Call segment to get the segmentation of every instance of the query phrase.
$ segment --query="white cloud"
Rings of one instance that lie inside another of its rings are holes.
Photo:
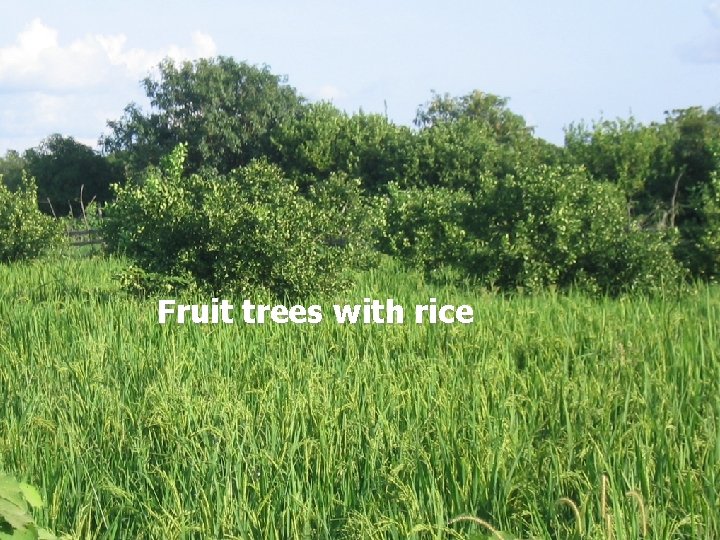
[[[90,34],[64,45],[59,42],[57,30],[47,26],[39,19],[34,19],[17,37],[16,42],[12,45],[0,48],[0,83],[5,87],[34,88],[48,90],[69,90],[100,85],[116,77],[130,78],[136,81],[143,76],[164,57],[168,56],[176,60],[212,56],[217,52],[213,38],[200,32],[193,33],[191,46],[186,48],[172,45],[160,50],[148,50],[140,48],[127,48],[127,37],[123,34],[112,35]]]
[[[89,34],[68,42],[62,42],[58,31],[46,25],[39,19],[35,19],[17,35],[14,43],[0,47],[0,94],[4,94],[0,104],[0,155],[10,146],[11,141],[26,140],[35,136],[36,142],[53,132],[59,132],[88,140],[99,135],[103,129],[106,120],[119,117],[125,105],[137,98],[138,81],[145,76],[166,56],[178,61],[217,55],[217,48],[212,37],[201,32],[193,32],[187,46],[172,44],[153,50],[129,46],[127,36],[120,34],[111,35]],[[109,116],[104,113],[109,110],[117,111]]]

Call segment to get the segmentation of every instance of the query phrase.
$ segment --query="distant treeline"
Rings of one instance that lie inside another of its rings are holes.
[[[382,114],[344,113],[329,102],[310,103],[270,70],[222,57],[182,63],[161,62],[158,76],[142,81],[151,106],[148,111],[130,103],[120,119],[109,122],[109,135],[102,137],[100,154],[68,137],[54,135],[22,154],[10,151],[0,161],[0,175],[11,192],[19,188],[24,171],[36,180],[41,211],[61,215],[78,211],[81,184],[84,200],[112,201],[111,183],[122,185],[115,194],[142,190],[148,177],[170,177],[156,168],[181,145],[182,174],[221,183],[249,181],[255,191],[245,186],[243,204],[250,204],[259,188],[320,203],[323,196],[341,209],[346,196],[349,208],[364,207],[369,223],[346,222],[346,226],[372,235],[374,248],[429,270],[445,266],[489,284],[506,288],[580,284],[596,290],[615,291],[655,288],[685,278],[717,279],[720,272],[720,109],[695,107],[667,112],[663,123],[641,124],[631,118],[568,126],[562,148],[536,137],[523,118],[508,108],[507,99],[477,91],[458,97],[435,94],[417,112],[414,127],[396,125]],[[335,238],[338,250],[353,248],[349,230],[317,231],[320,236]],[[202,273],[183,265],[189,275],[214,274],[219,255],[195,253],[204,260]],[[293,186],[289,192],[253,183],[261,177]],[[147,254],[147,249],[111,241],[120,250]],[[200,207],[208,201],[202,196],[186,203]],[[149,268],[162,268],[159,258]]]

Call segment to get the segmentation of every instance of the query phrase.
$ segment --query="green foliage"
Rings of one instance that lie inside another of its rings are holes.
[[[319,103],[306,105],[293,117],[288,119],[278,130],[273,138],[274,152],[283,169],[305,179],[305,183],[309,183],[320,177],[327,177],[332,172],[347,166],[339,147],[338,142],[346,129],[348,116],[330,103],[321,102]]]
[[[418,110],[415,121],[417,127],[426,128],[435,125],[454,122],[464,118],[474,120],[488,127],[499,140],[508,142],[512,139],[530,134],[530,130],[521,116],[514,113],[507,107],[508,99],[476,90],[466,95],[459,97],[452,97],[447,94],[442,95],[435,93],[430,101]]]
[[[696,220],[682,228],[682,237],[677,249],[679,257],[687,266],[693,275],[703,279],[716,280],[720,275],[720,169],[713,172],[709,183],[695,188],[689,198],[689,206],[692,210]]]
[[[39,509],[44,505],[37,490],[27,483],[19,482],[12,476],[0,472],[0,540],[55,540],[55,535],[37,525],[29,509]]]
[[[370,193],[382,192],[390,181],[403,181],[412,167],[414,152],[414,136],[409,128],[395,125],[382,115],[359,113],[349,116],[328,103],[322,103],[307,105],[291,120],[282,125],[273,139],[277,162],[292,175],[303,178],[305,184],[311,184],[317,179],[327,178],[332,172],[339,172],[361,180],[363,188]]]
[[[720,138],[720,114],[716,108],[704,109],[697,107],[667,112],[665,123],[645,125],[637,123],[635,119],[597,122],[590,128],[582,124],[570,127],[566,135],[567,158],[572,162],[586,166],[594,179],[616,183],[623,191],[633,215],[648,229],[669,230],[678,240],[674,253],[675,258],[693,277],[707,279],[718,274],[720,266],[714,245],[717,234],[712,201],[715,193],[714,180],[720,172],[720,161],[717,157]]]
[[[390,185],[386,202],[386,227],[382,234],[380,247],[384,252],[400,257],[415,266],[427,269],[438,268],[445,264],[452,265],[462,265],[468,246],[466,227],[467,218],[472,206],[472,197],[464,190],[453,190],[442,187],[400,189],[397,185]]]
[[[382,244],[387,252],[402,256],[428,270],[443,264],[450,264],[488,284],[511,290],[520,287],[536,290],[549,285],[564,287],[579,285],[594,291],[617,293],[633,290],[652,290],[676,281],[680,272],[673,259],[670,239],[657,233],[637,230],[628,221],[624,198],[617,187],[592,181],[582,169],[543,166],[499,179],[485,176],[476,184],[482,190],[471,196],[466,191],[441,188],[392,191],[387,208],[388,233]]]
[[[439,286],[419,273],[405,271],[389,258],[360,276],[354,288],[322,303],[325,320],[314,326],[288,324],[158,325],[156,305],[121,294],[111,277],[124,262],[111,258],[0,265],[0,320],[11,323],[0,328],[0,465],[47,485],[48,524],[79,539],[271,538],[276,539],[460,539],[490,532],[473,522],[448,523],[455,517],[471,514],[485,520],[497,530],[525,539],[720,539],[720,465],[718,412],[720,408],[720,285],[694,287],[683,296],[592,298],[582,294],[497,295],[478,287]],[[473,305],[476,321],[470,325],[417,324],[411,319],[400,325],[338,325],[332,318],[332,303],[359,303],[364,297],[389,298],[408,308],[434,297],[441,303]],[[637,503],[624,494],[635,489],[645,501],[648,534],[644,532]],[[556,503],[565,496],[578,503],[582,534],[573,513]],[[207,302],[205,295],[183,298],[188,303]],[[602,477],[608,476],[606,495],[601,494]],[[237,306],[244,297],[226,297]]]
[[[680,186],[682,193],[689,195],[696,186],[707,185],[713,173],[718,171],[718,151],[720,147],[720,110],[713,108],[705,110],[700,107],[693,107],[685,109],[676,110],[667,116],[666,124],[675,131],[672,147],[672,154],[675,170],[683,175]]]
[[[37,200],[37,190],[34,180],[24,175],[20,185],[15,191],[11,191],[0,181],[0,263],[12,262],[18,260],[36,257],[60,244],[63,238],[60,228],[54,220],[39,211]]]
[[[631,117],[627,120],[619,119],[614,121],[604,120],[594,123],[589,127],[583,123],[571,125],[567,128],[565,136],[565,148],[569,158],[575,165],[583,165],[595,179],[613,182],[621,188],[628,199],[634,202],[633,210],[636,214],[643,215],[653,211],[658,200],[662,200],[664,196],[649,197],[651,191],[655,191],[656,187],[651,187],[655,177],[670,166],[671,141],[664,129],[658,125],[645,126]]]
[[[507,99],[476,91],[458,98],[435,95],[429,103],[419,109],[415,123],[421,129],[417,136],[416,167],[410,174],[407,184],[418,186],[441,186],[476,193],[482,189],[483,178],[490,176],[500,178],[526,167],[556,162],[554,147],[534,137],[531,128],[526,125],[524,119],[507,108]]]
[[[111,165],[107,158],[99,155],[89,147],[76,141],[71,137],[63,137],[57,133],[46,138],[40,145],[25,152],[23,157],[28,174],[36,179],[41,209],[47,213],[55,212],[59,216],[69,212],[75,216],[81,215],[81,194],[83,203],[87,204],[92,200],[103,202],[108,201],[110,194],[109,184],[120,175],[119,169]]]
[[[491,282],[504,288],[524,287],[538,289],[548,285],[567,287],[578,283],[591,289],[616,294],[632,290],[648,291],[670,285],[677,279],[679,271],[673,259],[670,240],[655,233],[638,231],[628,219],[624,196],[615,186],[591,181],[583,170],[557,167],[541,167],[499,180],[478,198],[471,221],[471,229],[475,240],[468,268]]]
[[[22,156],[16,150],[8,150],[4,157],[0,157],[0,177],[2,182],[12,191],[14,191],[20,187],[22,183],[23,173],[27,166],[27,164]]]
[[[202,168],[213,168],[224,174],[255,159],[271,154],[271,133],[297,110],[301,102],[294,89],[285,84],[284,78],[271,74],[267,66],[258,67],[223,56],[176,64],[167,58],[159,66],[159,77],[147,77],[142,83],[152,108],[146,113],[133,104],[127,107],[122,119],[108,123],[112,133],[102,141],[106,151],[114,154],[125,166],[130,177],[139,174],[150,164],[157,165],[162,157],[180,143],[188,142],[187,168],[191,172],[197,172]]]
[[[124,252],[150,275],[163,275],[190,281],[213,290],[255,291],[261,288],[279,296],[301,297],[331,291],[343,287],[348,271],[363,263],[368,254],[372,223],[365,217],[358,184],[338,175],[316,184],[307,196],[300,195],[296,183],[285,178],[279,168],[264,161],[254,161],[225,177],[182,173],[187,149],[183,144],[166,159],[163,168],[149,170],[142,185],[117,187],[117,200],[107,208],[103,228],[109,249]]]
[[[718,173],[717,142],[720,138],[720,113],[715,109],[692,108],[669,112],[664,123],[644,125],[633,119],[570,125],[563,150],[536,137],[523,118],[509,109],[507,99],[477,91],[458,97],[436,94],[416,112],[415,130],[395,125],[382,115],[360,113],[348,115],[327,102],[308,104],[265,66],[257,67],[223,57],[176,64],[167,59],[159,65],[159,76],[142,82],[152,105],[148,113],[131,104],[121,120],[109,123],[113,133],[103,141],[112,161],[125,166],[127,175],[151,184],[164,175],[157,170],[141,178],[147,164],[156,164],[179,143],[187,140],[186,177],[170,182],[192,193],[217,193],[221,182],[253,184],[235,170],[264,159],[279,166],[292,181],[278,182],[291,190],[276,194],[291,214],[313,204],[313,190],[323,183],[356,177],[361,193],[384,198],[384,223],[374,213],[366,221],[386,251],[427,269],[448,265],[458,271],[507,288],[581,284],[595,290],[619,291],[654,288],[681,275],[680,264],[692,277],[709,278],[718,275],[712,177]],[[153,220],[144,235],[163,230],[162,240],[143,239],[141,253],[154,253],[132,279],[138,282],[162,281],[165,264],[182,283],[200,276],[219,287],[223,278],[213,270],[219,249],[206,252],[182,243],[189,230],[207,246],[213,246],[204,219],[194,211],[211,200],[222,217],[231,212],[209,196],[183,196],[166,204],[183,217],[183,233],[168,231],[175,219]],[[272,289],[296,290],[297,278],[264,277],[235,283],[241,287],[273,282]],[[247,193],[223,193],[229,204],[240,204]],[[264,272],[269,263],[252,262],[248,271]],[[161,201],[169,188],[150,187]],[[324,260],[325,247],[308,260]],[[252,212],[237,219],[260,220]],[[235,271],[224,267],[220,274],[235,275]],[[161,257],[161,242],[171,246]],[[613,184],[616,190],[591,184]],[[669,249],[678,264],[666,258]]]

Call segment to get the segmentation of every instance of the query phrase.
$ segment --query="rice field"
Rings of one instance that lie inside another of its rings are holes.
[[[441,302],[474,306],[474,324],[338,325],[330,316],[318,325],[158,325],[156,300],[126,296],[112,277],[125,264],[119,259],[92,258],[0,266],[0,468],[37,486],[47,503],[37,521],[57,534],[79,539],[270,538],[426,539],[455,538],[720,538],[720,286],[699,286],[679,297],[594,299],[579,294],[499,295],[483,290],[430,282],[389,262],[360,276],[357,287],[329,299],[311,299],[310,303],[361,302],[364,297],[391,298],[405,305],[420,304],[435,296]]]

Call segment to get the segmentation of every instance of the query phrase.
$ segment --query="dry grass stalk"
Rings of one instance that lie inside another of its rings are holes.
[[[640,511],[642,531],[642,536],[646,537],[648,533],[648,527],[647,518],[644,501],[642,495],[636,490],[629,490],[626,494],[627,497],[634,499],[637,503]]]
[[[606,475],[603,475],[601,485],[601,516],[605,519],[607,516],[607,486],[608,480]]]

